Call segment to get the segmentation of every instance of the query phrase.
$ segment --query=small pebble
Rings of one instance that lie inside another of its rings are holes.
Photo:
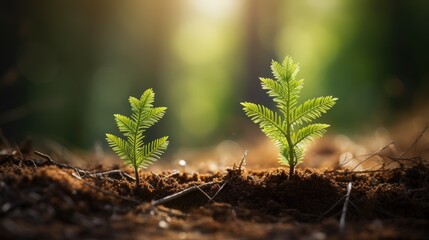
[[[168,223],[166,221],[162,220],[158,222],[160,223],[158,224],[160,228],[166,229],[167,227],[168,229]]]
[[[12,208],[12,204],[7,202],[8,203],[3,204],[1,208],[0,208],[3,213],[7,212],[8,211]]]
[[[186,161],[182,159],[183,160],[179,160],[179,165],[182,167],[186,167],[187,163]]]

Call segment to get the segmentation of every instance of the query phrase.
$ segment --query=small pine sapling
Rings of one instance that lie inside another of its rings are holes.
[[[165,107],[153,107],[153,104],[155,95],[152,89],[149,89],[144,92],[140,98],[130,97],[129,101],[131,105],[132,113],[131,118],[118,114],[114,114],[114,117],[119,130],[124,135],[126,139],[110,134],[106,134],[106,139],[109,145],[118,156],[128,164],[133,166],[135,172],[136,184],[136,188],[140,185],[139,168],[146,168],[151,164],[158,160],[163,153],[167,149],[168,143],[168,135],[152,141],[147,144],[144,144],[144,135],[145,130],[152,126],[162,118],[167,108]]]
[[[286,57],[282,63],[272,61],[271,67],[275,80],[267,78],[260,78],[262,87],[274,101],[280,113],[275,112],[263,105],[246,102],[242,102],[241,104],[245,113],[254,123],[259,124],[261,129],[275,144],[279,148],[280,154],[279,162],[290,167],[289,177],[293,176],[295,167],[297,164],[301,163],[304,156],[304,149],[315,137],[321,137],[329,126],[328,124],[311,123],[335,105],[337,98],[330,96],[314,98],[306,101],[298,106],[298,100],[300,92],[303,87],[304,79],[298,80],[295,78],[299,70],[299,65],[294,63],[291,57]]]

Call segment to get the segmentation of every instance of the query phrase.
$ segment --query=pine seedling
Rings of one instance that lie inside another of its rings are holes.
[[[158,160],[163,153],[167,149],[168,143],[168,135],[145,144],[144,143],[144,134],[145,130],[152,126],[162,118],[167,108],[165,107],[153,107],[153,104],[155,95],[152,89],[146,89],[140,98],[130,97],[129,101],[131,105],[132,113],[131,118],[118,114],[114,114],[114,117],[119,130],[126,138],[122,138],[111,134],[106,134],[106,139],[109,145],[113,150],[125,163],[130,165],[134,168],[136,181],[136,188],[140,185],[139,168],[146,168],[151,164]]]
[[[289,177],[293,176],[296,165],[302,162],[305,148],[314,138],[321,137],[329,126],[329,124],[311,123],[335,105],[337,98],[330,96],[314,98],[306,101],[298,106],[298,100],[300,92],[303,87],[304,79],[297,80],[296,76],[299,70],[299,65],[294,63],[291,57],[286,57],[282,63],[272,61],[271,67],[275,80],[267,78],[260,78],[262,87],[273,100],[277,106],[278,112],[273,111],[263,105],[246,102],[242,102],[241,104],[245,113],[254,123],[258,124],[267,137],[271,139],[279,149],[280,155],[279,162],[283,165],[288,165],[290,168]]]

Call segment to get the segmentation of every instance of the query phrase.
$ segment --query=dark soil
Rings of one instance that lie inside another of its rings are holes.
[[[92,171],[85,171],[66,164],[58,164],[36,154],[22,154],[11,149],[2,149],[0,157],[0,225],[1,239],[427,239],[429,235],[429,169],[420,163],[411,167],[372,173],[348,174],[342,171],[329,172],[312,169],[297,170],[296,175],[289,179],[288,169],[281,168],[262,170],[240,170],[236,168],[223,172],[201,174],[181,172],[141,173],[142,187],[134,189],[134,181],[125,175],[125,169],[97,175],[92,173],[111,170],[100,167]],[[348,186],[351,181],[352,187],[345,220],[345,228],[341,232],[339,222]],[[155,201],[187,189],[188,193],[162,204]]]

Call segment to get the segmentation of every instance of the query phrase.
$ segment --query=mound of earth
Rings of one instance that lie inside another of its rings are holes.
[[[90,170],[82,169],[66,163],[59,163],[42,154],[23,154],[11,149],[2,149],[0,157],[0,230],[2,239],[426,239],[429,234],[429,168],[421,163],[412,167],[366,173],[350,173],[342,171],[323,171],[315,169],[298,169],[295,175],[289,178],[288,169],[280,168],[261,170],[246,170],[235,167],[226,171],[203,174],[167,171],[159,173],[141,172],[141,186],[135,189],[135,182],[128,169],[107,169],[103,166]],[[340,224],[341,214],[345,213],[344,226]],[[351,190],[347,199],[347,188],[350,184]]]

